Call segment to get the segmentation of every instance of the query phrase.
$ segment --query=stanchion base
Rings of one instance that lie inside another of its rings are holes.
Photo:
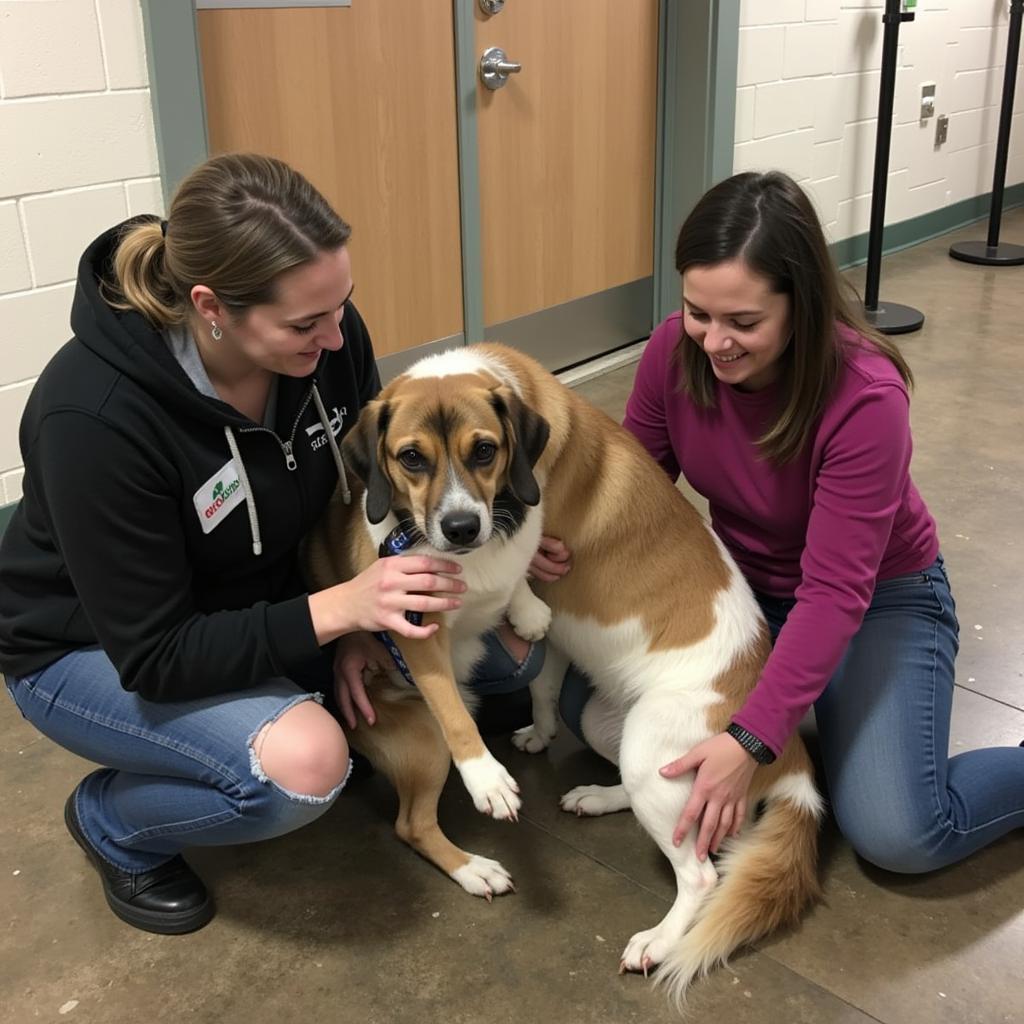
[[[974,264],[993,266],[1011,266],[1024,264],[1024,246],[1002,242],[992,248],[983,241],[969,241],[954,244],[950,247],[949,254],[954,259]]]
[[[888,302],[880,302],[876,310],[865,310],[865,318],[870,325],[887,335],[909,333],[919,330],[923,325],[925,319],[923,314],[915,308],[904,305]]]

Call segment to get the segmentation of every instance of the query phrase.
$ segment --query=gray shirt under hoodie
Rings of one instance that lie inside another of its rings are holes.
[[[170,327],[163,331],[162,335],[171,352],[199,393],[211,398],[220,399],[208,375],[191,332],[185,324]],[[266,407],[261,425],[272,429],[275,421],[278,389],[278,376],[273,374]]]

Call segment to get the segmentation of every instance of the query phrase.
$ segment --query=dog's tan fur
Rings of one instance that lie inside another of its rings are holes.
[[[633,435],[537,365],[531,358],[504,345],[480,345],[510,367],[521,384],[524,402],[544,415],[551,427],[549,441],[536,467],[544,483],[544,533],[562,539],[573,555],[574,569],[556,584],[533,583],[533,590],[554,610],[561,609],[608,626],[639,612],[653,651],[685,648],[709,636],[713,625],[713,598],[728,583],[728,573],[718,548],[698,512],[658,468]],[[770,648],[766,626],[759,643],[716,680],[715,687],[723,700],[708,711],[711,732],[721,732],[755,686]],[[795,739],[774,763],[756,774],[750,797],[756,801],[778,778],[795,771],[813,771],[804,747]]]

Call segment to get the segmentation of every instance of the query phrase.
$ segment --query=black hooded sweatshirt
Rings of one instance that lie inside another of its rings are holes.
[[[323,352],[315,371],[306,378],[279,377],[274,430],[256,424],[225,403],[199,394],[161,336],[139,313],[114,310],[100,294],[99,279],[111,279],[111,257],[128,222],[97,238],[81,258],[71,317],[73,337],[50,361],[31,392],[19,431],[25,471],[22,498],[0,544],[0,668],[10,679],[31,674],[75,649],[99,645],[116,665],[123,686],[153,701],[183,700],[251,687],[271,677],[299,673],[320,655],[298,566],[298,544],[325,508],[338,481],[337,448],[328,442],[327,429],[339,441],[380,386],[368,333],[356,309],[348,302],[341,323],[344,345],[338,352]]]

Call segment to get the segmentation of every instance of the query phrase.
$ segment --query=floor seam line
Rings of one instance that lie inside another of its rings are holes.
[[[801,973],[759,946],[752,944],[749,948],[753,949],[761,955],[766,957],[789,973],[799,978],[828,996],[833,998],[878,1024],[893,1024],[891,1022],[879,1017],[849,1001],[848,999],[829,989],[819,982]]]
[[[1001,699],[990,695],[960,683],[955,683],[955,687],[1000,704],[1008,708],[1024,713],[1024,708]]]
[[[620,876],[642,891],[647,893],[664,903],[669,904],[673,902],[643,883],[633,878],[621,869],[610,863],[605,861],[570,842],[536,820],[520,813],[520,820],[528,823],[553,839],[596,864]]]
[[[891,1022],[876,1016],[790,966],[756,943],[749,943],[745,948],[765,957],[790,974],[829,997],[834,999],[877,1024],[891,1024]],[[660,901],[669,904],[673,902],[633,878],[620,869],[569,842],[535,819],[520,815],[520,819],[548,836],[594,863],[625,879],[638,889],[651,895]],[[728,964],[723,965],[728,969]]]

